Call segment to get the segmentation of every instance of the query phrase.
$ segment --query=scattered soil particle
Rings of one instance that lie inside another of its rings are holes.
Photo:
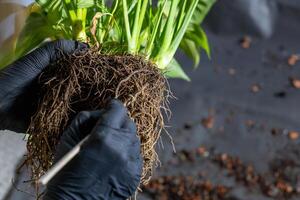
[[[208,180],[200,180],[196,177],[186,176],[165,176],[155,179],[153,179],[148,185],[143,188],[143,191],[151,196],[155,200],[170,200],[168,199],[177,200],[229,200],[228,195],[230,188],[223,185],[214,185]]]
[[[285,98],[287,94],[285,91],[280,91],[275,93],[274,92],[274,96],[278,98]]]
[[[190,123],[185,123],[184,125],[184,129],[189,130],[193,127],[192,126]]]
[[[257,172],[252,165],[247,165],[242,162],[238,157],[234,157],[224,153],[220,154],[213,155],[212,161],[218,164],[222,168],[226,169],[229,176],[234,177],[236,181],[241,183],[248,188],[252,190],[256,188],[260,190],[264,195],[278,199],[282,199],[283,196],[285,200],[292,196],[298,194],[297,189],[297,183],[293,180],[295,175],[291,174],[291,169],[296,169],[296,165],[293,161],[285,160],[276,160],[276,164],[271,165],[270,172],[265,174],[261,174]]]
[[[288,60],[288,64],[289,66],[293,66],[297,64],[297,63],[300,59],[300,56],[295,54],[293,54],[289,56]]]
[[[254,169],[253,166],[249,165],[244,165],[241,160],[237,157],[233,157],[228,155],[229,154],[222,153],[224,154],[219,154],[214,156],[213,161],[219,164],[220,167],[224,168],[228,171],[228,175],[233,176],[235,177],[236,181],[244,183],[244,185],[248,186],[252,186],[256,184],[258,184],[257,183],[261,177],[256,174]]]
[[[177,153],[177,155],[180,160],[180,161],[184,161],[193,162],[195,161],[195,156],[193,152],[191,151],[185,150],[181,150],[181,151]]]
[[[202,147],[197,148],[196,153],[197,151],[197,154],[203,157],[208,157],[209,156],[209,152],[205,147],[201,146]]]
[[[276,128],[272,128],[271,130],[271,134],[274,136],[276,136],[282,134],[282,129]]]
[[[291,131],[288,133],[288,137],[292,140],[297,140],[299,137],[299,132],[295,131]]]
[[[252,120],[247,120],[246,119],[245,124],[247,127],[247,128],[251,129],[254,128],[255,124],[256,123]]]
[[[250,89],[251,89],[251,92],[256,93],[257,93],[261,90],[261,86],[258,84],[253,84]]]
[[[290,193],[293,192],[293,187],[289,184],[282,180],[278,180],[276,184],[276,187],[280,190],[286,193]]]
[[[234,76],[236,74],[236,70],[233,68],[229,68],[228,70],[228,74],[232,76]]]
[[[278,187],[277,189],[275,186],[270,186],[264,191],[266,192],[264,192],[266,196],[272,197],[276,197],[279,193]]]
[[[295,88],[298,89],[300,89],[300,79],[294,78],[290,78],[291,85]]]
[[[300,193],[300,175],[299,177],[300,168],[296,161],[293,160],[286,157],[282,158],[276,158],[270,162],[268,171],[263,173],[257,172],[253,165],[244,163],[239,157],[233,156],[226,153],[216,153],[213,148],[208,151],[206,147],[201,146],[197,148],[189,150],[181,150],[177,155],[180,161],[178,164],[182,164],[190,162],[194,163],[198,163],[199,155],[203,157],[207,157],[208,160],[217,165],[226,172],[226,176],[234,178],[237,183],[241,184],[250,191],[257,191],[266,196],[278,200],[286,200],[296,196],[298,197]],[[149,185],[144,186],[143,191],[155,200],[167,200],[171,199],[178,200],[228,200],[233,198],[230,195],[231,188],[227,185],[217,184],[212,184],[211,180],[207,178],[207,174],[205,170],[200,170],[197,175],[189,176],[178,175],[174,176],[163,176],[150,181]],[[277,134],[277,132],[282,132],[282,129],[274,129],[271,130]],[[210,156],[205,156],[208,152]]]
[[[213,128],[214,124],[215,121],[214,116],[208,116],[207,118],[203,118],[201,121],[201,123],[205,128],[209,129]]]
[[[197,153],[202,156],[206,151],[206,148],[204,147],[200,147],[198,148],[197,149]]]
[[[240,44],[242,48],[246,49],[250,48],[252,40],[251,37],[247,36],[245,36],[240,40]]]

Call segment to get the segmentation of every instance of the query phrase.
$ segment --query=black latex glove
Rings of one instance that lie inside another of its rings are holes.
[[[140,152],[140,142],[136,134],[136,128],[134,122],[128,117],[126,108],[117,100],[112,100],[107,108],[101,111],[83,112],[79,113],[63,134],[55,156],[55,161],[57,161],[83,139],[89,134],[91,135],[89,139],[83,146],[79,154],[71,161],[49,182],[44,196],[44,200],[113,200],[126,199],[134,194],[139,184],[142,170],[142,160]]]
[[[48,43],[16,61],[0,72],[0,130],[7,129],[19,132],[25,132],[29,124],[30,118],[34,112],[37,106],[38,96],[37,92],[38,90],[38,84],[37,80],[41,72],[51,63],[55,62],[64,52],[65,54],[72,53],[78,49],[88,48],[86,44],[75,42],[77,41],[65,40],[59,40],[57,41]]]

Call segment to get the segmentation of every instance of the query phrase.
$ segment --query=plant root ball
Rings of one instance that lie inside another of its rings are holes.
[[[151,177],[153,169],[158,160],[155,148],[157,142],[164,127],[164,113],[169,113],[168,104],[168,98],[171,94],[168,85],[167,81],[158,68],[153,64],[138,56],[126,55],[104,55],[95,50],[91,49],[68,56],[64,55],[62,59],[47,68],[45,72],[40,76],[39,82],[41,85],[40,93],[41,97],[37,111],[31,119],[31,123],[28,129],[29,136],[27,144],[28,153],[27,162],[31,167],[32,170],[33,180],[37,180],[52,165],[56,146],[63,131],[77,113],[83,110],[93,110],[103,108],[111,98],[117,98],[122,101],[127,108],[130,116],[136,124],[137,128],[137,133],[141,141],[141,150],[143,158],[143,170],[141,184],[147,184]]]

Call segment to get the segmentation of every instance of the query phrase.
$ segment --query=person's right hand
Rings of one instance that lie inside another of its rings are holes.
[[[34,113],[37,107],[38,101],[38,77],[46,67],[60,59],[63,54],[70,54],[77,50],[81,50],[89,47],[85,44],[70,40],[57,40],[59,41],[49,42],[40,47],[6,67],[4,70],[0,71],[0,130],[6,129],[23,133],[27,130],[31,117]]]
[[[133,121],[128,117],[126,109],[119,100],[112,100],[106,109],[100,111],[80,112],[75,118],[63,134],[57,149],[55,157],[55,163],[90,133],[90,137],[81,149],[80,153],[72,160],[48,183],[44,197],[44,200],[123,200],[127,199],[134,194],[139,184],[142,171],[142,160],[140,150],[140,141],[136,134],[136,127]]]

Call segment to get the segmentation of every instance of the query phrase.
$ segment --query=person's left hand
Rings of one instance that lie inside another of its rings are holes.
[[[16,61],[0,72],[0,130],[6,129],[24,133],[27,129],[32,115],[36,110],[38,102],[38,83],[37,79],[40,74],[49,64],[53,63],[60,58],[62,54],[68,54],[72,53],[76,50],[81,50],[88,47],[87,45],[76,41],[68,40],[60,40],[48,43]]]

